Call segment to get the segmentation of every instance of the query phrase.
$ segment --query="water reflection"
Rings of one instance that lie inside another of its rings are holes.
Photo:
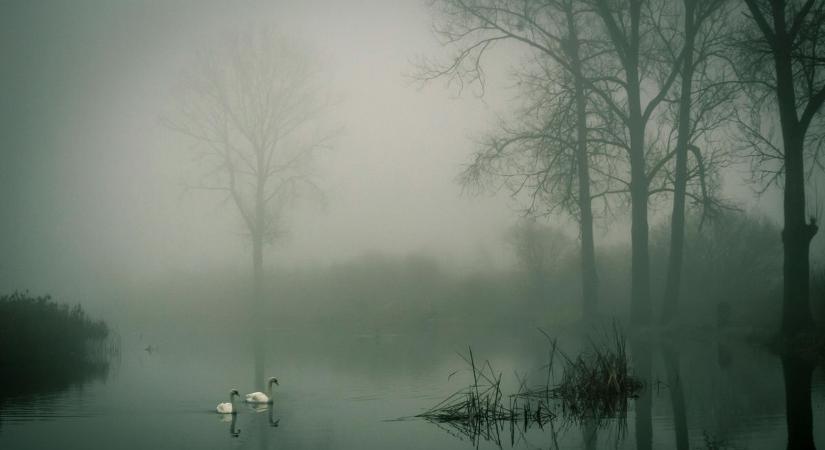
[[[786,410],[788,441],[788,449],[795,449],[806,450],[815,448],[813,433],[813,415],[811,399],[811,386],[814,364],[801,358],[793,356],[784,356],[782,360],[782,364],[785,388]]]
[[[80,389],[92,382],[106,379],[109,374],[111,359],[119,355],[116,344],[107,341],[106,343],[89,344],[88,354],[84,356],[72,355],[68,358],[62,358],[40,361],[36,364],[26,365],[0,365],[0,430],[4,420],[27,421],[51,417],[56,409],[65,406],[65,401],[60,395],[67,391]],[[7,413],[6,410],[15,410],[14,414]],[[79,411],[75,413],[81,415],[86,411]]]
[[[268,421],[270,426],[273,427],[278,427],[280,423],[280,419],[275,420],[275,416],[274,407],[270,407],[272,408],[268,408]]]
[[[688,431],[686,407],[682,383],[682,377],[680,371],[680,364],[678,351],[675,346],[670,343],[664,343],[662,346],[662,353],[666,374],[666,380],[670,397],[675,434],[676,450],[687,450],[690,448]]]
[[[145,342],[135,344],[114,377],[111,369],[70,382],[71,367],[51,374],[48,382],[57,388],[32,388],[29,395],[8,396],[10,388],[17,395],[22,384],[36,382],[30,378],[10,380],[7,372],[1,372],[0,448],[32,448],[105,449],[105,442],[121,441],[125,450],[144,448],[170,449],[187,447],[209,449],[340,448],[344,449],[415,448],[467,449],[471,447],[587,449],[609,448],[770,449],[785,447],[804,448],[804,441],[823,440],[822,380],[819,372],[805,366],[735,342],[719,343],[712,339],[664,342],[628,341],[635,372],[649,374],[647,393],[627,402],[628,412],[609,418],[585,417],[573,421],[562,418],[525,427],[523,421],[488,430],[499,439],[474,441],[453,431],[451,435],[423,421],[386,422],[394,418],[420,413],[465,385],[467,371],[447,378],[464,364],[456,354],[469,342],[504,375],[505,394],[519,389],[513,369],[534,382],[545,379],[548,344],[540,335],[485,341],[475,336],[450,336],[436,332],[435,336],[398,335],[367,339],[337,334],[286,332],[266,337],[258,360],[254,351],[237,352],[250,343],[249,333],[233,338],[173,337],[152,336],[164,350],[148,355]],[[282,383],[273,405],[241,405],[238,415],[216,423],[214,401],[229,385],[257,391],[264,384],[254,384],[258,366],[264,379],[274,373]],[[568,355],[587,345],[584,341],[563,337]]]
[[[525,418],[520,427],[513,428],[513,422],[505,420],[480,428],[462,429],[451,423],[436,423],[439,427],[455,437],[469,440],[476,448],[485,441],[502,447],[501,433],[510,426],[510,447],[528,447],[528,436],[536,436],[539,428],[543,435],[541,447],[560,448],[559,442],[570,444],[569,436],[563,436],[571,429],[578,430],[580,438],[578,448],[625,448],[624,419],[632,416],[634,424],[632,439],[635,449],[670,448],[685,450],[693,448],[721,449],[758,448],[774,448],[777,443],[790,449],[814,449],[815,434],[824,432],[821,423],[815,426],[815,409],[812,405],[812,376],[816,365],[802,359],[786,357],[780,358],[741,343],[703,340],[679,342],[632,338],[630,344],[635,375],[645,380],[645,387],[632,402],[632,414],[617,410],[611,417],[602,417],[597,412],[567,411],[563,407],[553,411],[558,414],[547,422],[530,421]],[[682,364],[682,349],[689,354],[687,382]],[[599,430],[613,428],[618,431],[599,441]],[[688,398],[701,400],[694,407],[692,416],[688,414]],[[783,439],[785,430],[775,419],[783,416],[787,422],[787,440]],[[706,352],[709,342],[715,344],[715,352]],[[783,415],[779,405],[784,396],[786,406]],[[776,376],[781,365],[783,378]],[[653,357],[661,353],[660,363]],[[738,363],[733,354],[740,355]],[[691,435],[695,444],[691,448]]]
[[[229,432],[231,437],[237,437],[241,434],[241,429],[236,427],[238,417],[238,413],[233,413],[229,414],[222,414],[220,420],[221,422],[230,423],[230,427]]]
[[[642,389],[634,403],[635,409],[634,417],[636,446],[637,450],[648,450],[652,449],[652,440],[653,436],[652,421],[652,344],[646,339],[638,337],[631,339],[631,352],[633,360],[634,374],[642,380],[646,380],[646,387]]]

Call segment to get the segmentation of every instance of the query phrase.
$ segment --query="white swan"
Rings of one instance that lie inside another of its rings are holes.
[[[278,381],[275,377],[268,379],[267,386],[267,393],[255,392],[246,394],[245,398],[245,402],[250,403],[272,403],[272,384],[278,385]]]
[[[235,414],[236,411],[233,405],[234,397],[239,396],[239,392],[235,389],[230,390],[230,401],[223,403],[219,403],[216,408],[216,412],[223,414]]]

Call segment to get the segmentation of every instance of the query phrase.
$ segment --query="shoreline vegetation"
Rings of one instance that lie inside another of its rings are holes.
[[[61,373],[74,372],[80,374],[105,372],[110,357],[118,352],[119,348],[114,331],[102,320],[91,319],[79,304],[72,306],[54,301],[50,295],[35,296],[25,292],[14,292],[0,296],[0,369],[4,376],[24,375],[34,380],[54,369],[59,369]]]

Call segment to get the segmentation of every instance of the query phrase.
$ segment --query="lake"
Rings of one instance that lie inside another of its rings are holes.
[[[120,330],[120,349],[106,369],[65,380],[57,370],[40,383],[4,377],[0,400],[0,448],[5,449],[294,449],[298,448],[375,449],[405,449],[530,448],[677,448],[677,433],[683,448],[698,449],[773,449],[786,447],[785,388],[782,363],[778,357],[758,348],[702,333],[678,343],[650,343],[634,348],[633,365],[650,370],[647,393],[628,403],[627,418],[585,424],[560,418],[544,426],[513,430],[504,426],[499,443],[461,434],[451,428],[412,418],[468,384],[472,376],[460,356],[470,345],[477,360],[487,359],[504,380],[505,392],[514,392],[520,376],[543,384],[548,354],[547,340],[535,330],[522,330],[511,333],[444,332],[436,329],[414,334],[354,333],[299,329],[270,329],[262,339],[264,376],[277,376],[274,407],[255,409],[242,405],[234,419],[214,413],[216,403],[227,401],[231,387],[244,393],[263,389],[255,384],[255,359],[250,335],[242,330],[204,333],[146,330]],[[825,447],[825,375],[820,367],[813,372],[811,397],[815,441]],[[581,349],[585,338],[570,332],[559,334],[559,340],[571,355]]]

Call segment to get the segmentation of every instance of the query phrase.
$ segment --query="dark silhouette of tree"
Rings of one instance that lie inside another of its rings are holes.
[[[668,323],[673,319],[678,310],[684,253],[686,202],[688,198],[688,182],[690,178],[689,159],[691,153],[694,158],[694,167],[701,172],[697,178],[700,183],[700,206],[704,213],[713,212],[721,206],[708,191],[708,172],[717,169],[721,162],[708,164],[711,151],[702,152],[696,141],[711,134],[725,121],[719,110],[730,104],[734,97],[735,87],[727,82],[724,62],[717,55],[727,43],[730,28],[726,23],[727,12],[723,7],[725,0],[683,0],[683,23],[681,31],[683,42],[683,60],[679,77],[678,96],[674,102],[676,130],[675,157],[675,166],[672,176],[673,193],[670,244],[662,310],[662,323]]]
[[[656,145],[647,141],[648,125],[669,93],[680,72],[686,53],[684,46],[679,44],[680,31],[678,26],[668,26],[661,21],[669,17],[677,17],[670,2],[659,0],[633,0],[617,3],[606,0],[594,0],[594,7],[603,24],[604,32],[610,43],[608,57],[612,59],[614,67],[599,78],[597,92],[602,92],[606,102],[621,120],[626,132],[626,147],[630,169],[631,229],[632,260],[631,277],[631,321],[638,325],[649,324],[651,315],[648,203],[651,192],[651,181],[669,155],[656,155]]]
[[[593,120],[599,121],[593,111],[593,82],[586,77],[587,66],[598,46],[589,33],[583,37],[581,29],[590,29],[593,18],[586,5],[578,0],[555,0],[544,2],[524,0],[440,0],[433,2],[440,20],[436,26],[436,32],[445,45],[456,51],[445,64],[422,62],[419,77],[425,80],[446,78],[463,88],[467,84],[478,83],[484,91],[485,81],[482,63],[487,51],[497,43],[505,40],[518,43],[533,54],[533,66],[522,71],[519,80],[528,99],[518,117],[518,125],[502,125],[502,134],[488,138],[460,179],[466,185],[499,183],[496,178],[505,179],[505,186],[515,195],[525,193],[530,199],[525,212],[529,215],[561,209],[578,219],[581,241],[582,297],[584,316],[593,316],[598,302],[598,285],[593,226],[593,198],[605,196],[592,194],[593,179],[593,159],[598,157],[594,149],[598,140],[592,134]]]
[[[598,173],[607,169],[609,156],[594,134],[595,120],[588,121],[594,114],[583,91],[576,90],[581,84],[549,64],[536,62],[531,71],[517,74],[517,82],[522,91],[523,105],[516,114],[514,124],[502,123],[499,133],[486,137],[459,179],[463,186],[474,191],[490,187],[507,190],[511,195],[525,199],[524,215],[534,219],[561,212],[571,215],[579,224],[580,236],[581,284],[583,315],[590,318],[595,314],[598,300],[598,281],[595,256],[594,227],[594,201],[601,200],[607,205],[607,195],[595,196],[591,194],[591,189],[606,190],[610,180]]]
[[[330,143],[333,133],[324,128],[320,118],[330,102],[322,95],[323,87],[317,65],[308,54],[295,45],[269,31],[247,31],[217,43],[200,53],[181,84],[176,114],[166,120],[169,127],[191,139],[198,153],[199,161],[205,170],[203,177],[193,188],[221,192],[232,202],[252,243],[254,300],[257,306],[249,310],[255,315],[263,300],[263,256],[265,244],[270,243],[283,232],[282,219],[291,203],[301,194],[321,192],[311,178],[313,155]]]
[[[741,43],[749,62],[740,75],[744,83],[752,89],[754,102],[750,121],[741,121],[745,136],[753,143],[760,169],[772,172],[771,181],[784,180],[783,199],[784,222],[782,234],[783,248],[783,305],[782,332],[787,336],[813,326],[809,298],[809,244],[819,229],[815,220],[806,221],[806,159],[812,159],[811,164],[821,166],[818,159],[818,150],[822,143],[822,126],[813,125],[825,98],[825,77],[822,70],[825,65],[825,2],[818,0],[746,0],[749,26]],[[778,116],[781,133],[781,144],[776,144],[761,126],[765,110],[770,118]],[[779,167],[766,164],[773,161],[777,162]]]
[[[653,121],[662,119],[685,58],[687,44],[677,20],[681,11],[666,0],[635,0],[623,5],[602,0],[557,0],[542,2],[523,0],[435,0],[440,21],[435,30],[454,53],[445,64],[422,63],[421,79],[445,78],[461,87],[473,82],[485,89],[483,59],[491,47],[502,41],[518,43],[532,55],[535,65],[526,73],[533,77],[527,85],[532,100],[519,117],[521,126],[506,126],[504,136],[488,140],[462,178],[473,182],[485,173],[505,178],[514,194],[526,192],[531,200],[529,211],[536,205],[563,208],[579,220],[582,245],[582,290],[586,312],[596,300],[596,283],[595,256],[592,247],[593,200],[617,194],[630,199],[632,227],[631,319],[635,324],[648,324],[651,316],[648,205],[651,196],[674,192],[674,177],[667,167],[678,151],[670,149],[672,139],[662,138],[660,129],[647,126]],[[688,145],[690,133],[685,132],[678,148],[684,163],[686,151],[696,156],[695,170],[679,166],[682,206],[689,178],[700,179],[702,203],[707,203],[705,157],[696,145]],[[711,6],[693,9],[689,25],[697,27],[715,10]],[[688,131],[701,132],[696,125]]]

